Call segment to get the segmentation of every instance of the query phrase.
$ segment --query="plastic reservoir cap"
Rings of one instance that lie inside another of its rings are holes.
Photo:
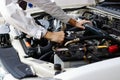
[[[108,50],[110,53],[114,53],[118,51],[119,49],[118,45],[113,45],[109,46]]]
[[[33,4],[32,3],[28,3],[28,5],[31,9],[33,6]]]

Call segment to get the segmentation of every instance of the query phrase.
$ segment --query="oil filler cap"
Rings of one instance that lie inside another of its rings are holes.
[[[118,51],[119,49],[118,45],[113,45],[109,46],[108,50],[110,53],[114,53]]]

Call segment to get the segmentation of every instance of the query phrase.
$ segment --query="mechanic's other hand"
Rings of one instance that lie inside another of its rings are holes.
[[[78,21],[74,19],[71,18],[68,23],[69,23],[73,26],[74,26],[78,28],[85,29],[85,26],[84,28],[83,24],[88,23],[92,23],[90,21],[86,20],[82,20]]]
[[[77,27],[83,29],[84,29],[86,28],[82,25],[86,23],[92,23],[90,21],[86,20],[80,20],[82,21],[77,21],[75,25]]]
[[[54,42],[61,43],[64,41],[65,33],[63,31],[55,32],[50,32],[48,31],[44,37],[49,40]]]
[[[7,34],[0,34],[0,47],[2,48],[6,48],[11,46],[9,34],[5,33]]]

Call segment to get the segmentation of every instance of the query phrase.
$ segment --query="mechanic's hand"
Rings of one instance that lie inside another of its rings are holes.
[[[80,20],[82,21],[77,21],[75,25],[77,27],[83,29],[84,29],[86,28],[82,25],[86,23],[92,23],[90,21],[84,20]]]
[[[10,40],[9,34],[5,33],[7,34],[0,34],[0,47],[2,48],[6,48],[11,46],[10,42],[9,38]]]
[[[50,32],[48,31],[44,37],[49,40],[54,42],[61,43],[64,41],[65,33],[63,31],[55,32]]]
[[[85,26],[84,28],[83,24],[88,23],[92,23],[90,21],[86,20],[82,20],[78,21],[74,19],[71,18],[68,23],[69,23],[74,26],[78,28],[85,29]]]

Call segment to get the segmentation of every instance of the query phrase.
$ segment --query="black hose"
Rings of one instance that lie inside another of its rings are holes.
[[[90,23],[86,23],[82,25],[84,26],[86,31],[89,31],[95,35],[102,36],[104,36],[106,34],[99,29],[100,28],[95,27],[91,24]]]
[[[111,40],[115,43],[119,44],[120,46],[120,41],[119,41],[114,38],[110,36],[105,36],[93,35],[94,36],[90,36],[82,37],[80,38],[80,42],[85,40],[96,39],[104,39]]]
[[[53,51],[49,51],[51,52],[44,53],[44,55],[42,55],[39,59],[41,60],[47,57],[48,57],[48,56],[53,54]]]

